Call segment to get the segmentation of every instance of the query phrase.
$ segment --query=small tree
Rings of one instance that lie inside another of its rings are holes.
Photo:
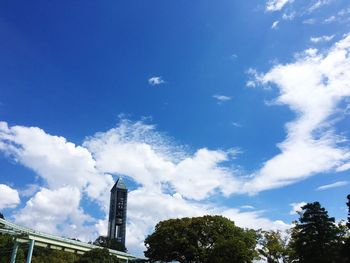
[[[292,231],[292,235],[291,246],[293,249],[299,263],[328,263],[337,262],[339,243],[339,237],[338,239],[339,230],[335,224],[335,219],[328,216],[328,212],[321,206],[319,202],[312,203],[309,203],[302,207],[303,211],[301,212],[299,220],[296,224]]]
[[[265,258],[266,258],[267,262],[270,263],[278,263],[282,261],[282,262],[286,262],[287,254],[288,256],[287,242],[286,238],[282,238],[281,233],[280,231],[262,231],[260,240],[259,241],[259,245],[262,247],[258,249],[259,254]]]

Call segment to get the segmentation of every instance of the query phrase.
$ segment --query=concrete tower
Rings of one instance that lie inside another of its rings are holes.
[[[119,177],[115,184],[111,189],[110,206],[109,216],[108,231],[108,238],[114,239],[115,238],[125,246],[126,227],[127,205],[127,195],[128,191],[122,179]]]

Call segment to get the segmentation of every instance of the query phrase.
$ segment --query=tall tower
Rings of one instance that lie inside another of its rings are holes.
[[[126,226],[127,204],[127,195],[128,191],[122,179],[120,176],[114,185],[111,190],[110,205],[109,217],[108,230],[108,238],[114,239],[115,238],[125,246]]]

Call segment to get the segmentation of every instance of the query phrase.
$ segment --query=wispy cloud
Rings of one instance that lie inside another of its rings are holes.
[[[336,171],[340,169],[345,169],[350,160],[350,150],[343,137],[335,132],[333,128],[335,122],[344,117],[343,106],[342,102],[350,97],[350,62],[348,58],[350,51],[350,34],[340,41],[336,43],[326,53],[319,53],[316,49],[308,50],[296,57],[296,61],[292,63],[275,65],[268,73],[261,75],[253,71],[253,75],[258,76],[256,86],[259,82],[263,85],[275,84],[280,95],[275,100],[275,105],[285,105],[298,115],[296,119],[286,124],[287,135],[285,140],[277,145],[281,152],[264,163],[263,167],[254,173],[252,180],[245,183],[245,192],[257,192],[268,189],[281,187],[325,171]]]
[[[278,27],[279,21],[274,21],[272,25],[271,24],[271,29],[276,29],[274,30],[278,29]]]
[[[339,181],[331,184],[323,185],[317,188],[316,190],[325,190],[329,189],[336,188],[348,185],[350,183],[347,181]]]
[[[249,68],[246,72],[247,76],[248,74],[249,79],[246,83],[246,87],[250,88],[254,88],[257,87],[262,80],[263,75],[257,72],[257,70],[253,68]]]
[[[350,6],[337,11],[334,11],[336,8],[330,8],[328,14],[327,18],[323,17],[317,12],[318,10],[336,2],[335,0],[319,0],[301,1],[296,5],[291,5],[295,0],[268,0],[266,3],[265,11],[272,12],[284,10],[282,16],[277,20],[275,22],[271,28],[277,28],[278,23],[276,23],[278,20],[291,21],[296,18],[300,18],[303,24],[312,25],[319,23],[327,24],[336,21],[340,23],[348,23],[350,20],[348,17],[350,10]]]
[[[336,16],[333,15],[325,19],[323,23],[326,24],[328,24],[334,22],[336,20]]]
[[[272,12],[281,10],[286,4],[294,2],[294,0],[268,0],[266,4],[266,11]]]
[[[312,25],[316,23],[316,19],[314,18],[311,18],[303,20],[303,24]]]
[[[231,122],[231,123],[234,127],[241,128],[242,126],[240,123],[236,122]]]
[[[26,197],[30,197],[34,195],[34,194],[40,190],[40,186],[36,184],[27,184],[25,188],[20,191],[20,195]]]
[[[243,205],[239,207],[242,209],[255,209],[255,207],[251,205]]]
[[[310,13],[322,7],[331,3],[333,1],[331,0],[317,0],[308,10],[309,14]]]
[[[299,202],[297,203],[291,203],[290,205],[292,208],[290,212],[290,215],[294,215],[297,214],[302,211],[302,208],[300,208],[307,204],[306,202]]]
[[[154,76],[148,79],[148,83],[153,86],[159,85],[165,83],[165,82],[162,78],[161,76]]]
[[[311,36],[310,41],[314,43],[327,42],[331,41],[334,37],[334,35],[328,35],[330,36],[325,35],[324,36],[316,37],[312,37]]]
[[[221,103],[229,101],[232,99],[231,97],[223,95],[221,95],[215,94],[217,95],[213,95],[212,97],[217,100],[218,103]]]
[[[296,12],[293,12],[289,13],[285,13],[282,15],[282,19],[285,20],[289,20],[289,21],[293,20],[296,16]]]

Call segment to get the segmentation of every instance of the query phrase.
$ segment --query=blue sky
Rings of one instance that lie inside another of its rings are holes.
[[[350,4],[344,0],[294,0],[240,1],[169,1],[154,0],[150,1],[34,1],[1,1],[0,6],[0,201],[0,209],[10,220],[42,231],[90,240],[101,234],[106,234],[106,218],[110,187],[119,175],[123,176],[129,188],[127,248],[140,255],[144,238],[159,220],[176,217],[210,214],[221,214],[233,219],[239,226],[285,230],[297,216],[291,211],[303,202],[320,201],[338,220],[346,218],[345,199],[349,191],[350,147],[349,143],[350,51]]]

